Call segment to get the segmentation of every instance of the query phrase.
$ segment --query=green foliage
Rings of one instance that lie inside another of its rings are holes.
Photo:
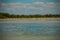
[[[0,13],[0,18],[39,18],[43,17],[41,18],[46,17],[60,17],[60,14],[48,14],[42,15],[38,14],[32,15],[17,15],[6,13]]]
[[[6,18],[8,17],[1,15],[0,16],[1,19]]]

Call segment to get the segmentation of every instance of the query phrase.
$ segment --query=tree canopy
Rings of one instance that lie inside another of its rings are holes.
[[[42,15],[38,14],[30,15],[18,15],[6,13],[0,13],[0,18],[39,18],[43,17],[41,18],[46,17],[60,17],[60,14],[48,14]]]

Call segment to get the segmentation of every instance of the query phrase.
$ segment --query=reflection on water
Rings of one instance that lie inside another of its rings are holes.
[[[60,21],[54,20],[56,21],[52,20],[51,21],[45,20],[2,20],[4,21],[0,20],[0,35],[2,38],[2,40],[60,40]]]

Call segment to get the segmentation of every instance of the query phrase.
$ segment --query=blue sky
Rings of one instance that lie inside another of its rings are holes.
[[[0,12],[5,12],[13,14],[45,14],[49,13],[54,14],[60,14],[60,0],[0,0]]]

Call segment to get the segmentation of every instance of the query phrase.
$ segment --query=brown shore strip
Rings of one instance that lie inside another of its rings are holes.
[[[1,20],[60,20],[60,18],[3,18],[5,19],[0,19]]]

